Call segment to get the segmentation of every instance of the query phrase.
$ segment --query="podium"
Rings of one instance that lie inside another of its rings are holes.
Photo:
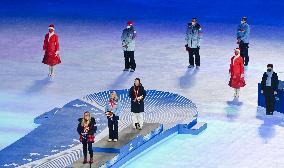
[[[279,84],[277,92],[279,94],[275,95],[276,102],[275,100],[275,111],[279,112],[284,114],[284,81],[279,81]],[[265,98],[263,94],[261,94],[261,83],[258,83],[258,106],[264,107],[265,109],[266,105],[265,102]]]
[[[94,164],[82,164],[84,158],[80,158],[80,159],[73,163],[72,168],[118,168],[125,163],[157,143],[171,135],[176,133],[181,134],[186,134],[197,135],[203,131],[207,128],[207,123],[203,122],[197,122],[197,118],[193,118],[188,124],[177,124],[165,130],[162,124],[156,123],[144,123],[143,130],[136,130],[129,126],[125,128],[120,132],[119,137],[120,137],[118,142],[107,142],[108,138],[106,137],[94,144]]]
[[[144,123],[143,129],[139,130],[133,129],[131,125],[125,128],[121,131],[119,133],[119,141],[115,142],[108,142],[108,136],[95,143],[93,148],[94,150],[94,163],[90,165],[91,164],[82,164],[83,158],[80,158],[80,160],[76,162],[74,162],[72,167],[77,168],[91,168],[118,167],[117,162],[125,157],[131,153],[151,139],[159,134],[163,131],[163,125],[158,123]]]

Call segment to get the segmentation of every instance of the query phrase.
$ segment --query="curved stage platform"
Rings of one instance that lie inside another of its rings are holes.
[[[120,141],[114,146],[109,147],[110,144],[104,143],[108,132],[107,127],[107,120],[104,114],[104,107],[111,91],[107,91],[91,94],[86,96],[81,99],[77,99],[68,103],[61,108],[56,108],[35,118],[35,123],[40,124],[37,128],[11,145],[0,151],[1,161],[0,165],[6,167],[35,167],[39,168],[54,167],[85,167],[81,163],[80,159],[82,156],[82,148],[81,144],[78,140],[78,136],[76,131],[76,127],[78,123],[77,119],[81,117],[84,111],[90,111],[92,116],[96,118],[98,129],[94,146],[95,150],[95,162],[91,167],[117,167],[136,155],[141,151],[156,143],[174,133],[182,133],[197,134],[206,128],[206,123],[197,123],[197,119],[198,113],[196,105],[190,100],[180,95],[172,93],[154,90],[147,90],[147,96],[145,99],[145,110],[144,117],[146,122],[145,127],[142,131],[136,131],[132,130],[128,127],[131,123],[130,100],[128,97],[128,90],[116,90],[122,103],[122,110],[119,123],[120,137]]]

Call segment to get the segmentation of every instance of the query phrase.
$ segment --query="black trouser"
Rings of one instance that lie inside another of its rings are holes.
[[[90,156],[90,158],[93,158],[93,154],[92,143],[91,142],[87,142],[87,139],[83,139],[82,144],[83,142],[83,150],[84,158],[87,158],[87,149],[88,149]]]
[[[130,68],[134,70],[136,69],[136,65],[134,57],[134,51],[124,51],[125,65],[125,69],[129,69]]]
[[[275,97],[273,88],[268,86],[265,86],[264,89],[264,93],[266,104],[266,114],[268,115],[272,115],[274,111],[275,101]]]
[[[112,118],[108,117],[108,121],[109,133],[109,139],[118,139],[118,116],[115,116],[114,113]]]
[[[239,45],[240,51],[240,57],[241,55],[244,61],[244,66],[247,66],[249,62],[248,50],[249,46],[248,47],[249,43],[245,43],[242,41],[241,40]]]
[[[200,61],[199,48],[188,48],[189,58],[189,64],[193,66],[194,64],[194,60],[196,61],[195,62],[196,66],[200,66]],[[194,59],[194,55],[195,55],[195,59]]]

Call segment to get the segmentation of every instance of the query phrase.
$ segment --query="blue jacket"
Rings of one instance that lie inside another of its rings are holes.
[[[245,43],[249,43],[250,27],[247,23],[242,23],[244,24],[240,24],[237,29],[237,39],[239,39]]]
[[[191,23],[187,25],[186,35],[185,39],[187,44],[189,48],[196,48],[200,47],[201,37],[201,26],[198,24],[197,23],[194,27]]]
[[[111,111],[113,113],[117,116],[120,114],[122,108],[121,104],[119,100],[118,100],[116,101],[115,102],[115,103],[113,107],[111,107],[111,105],[110,101],[107,102],[105,108],[105,112]]]
[[[121,39],[122,43],[122,47],[123,51],[134,51],[135,49],[135,45],[136,31],[135,31],[133,26],[129,27],[131,28],[125,28],[122,33]]]

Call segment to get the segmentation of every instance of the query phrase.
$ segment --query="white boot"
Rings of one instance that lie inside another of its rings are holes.
[[[237,96],[237,89],[234,89],[234,98],[238,97]]]
[[[240,90],[241,89],[236,89],[236,97],[239,98]]]
[[[52,76],[51,73],[51,66],[49,66],[49,72],[48,76],[51,77]]]
[[[51,66],[51,76],[55,76],[55,67],[53,66]]]

